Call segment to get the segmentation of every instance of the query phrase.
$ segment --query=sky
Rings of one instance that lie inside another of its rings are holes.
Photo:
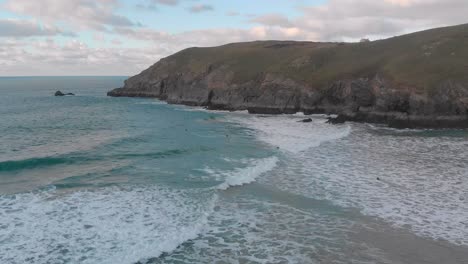
[[[58,76],[91,75],[129,76],[139,73],[162,58],[188,47],[197,46],[201,47],[221,45],[226,43],[259,40],[344,41],[357,41],[363,38],[379,39],[436,27],[468,23],[468,0],[215,0],[0,0],[0,76]]]

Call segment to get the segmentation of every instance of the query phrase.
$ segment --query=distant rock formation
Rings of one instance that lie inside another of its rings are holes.
[[[56,91],[58,92],[55,92],[55,96],[73,96],[76,94],[71,93],[67,93],[65,94],[60,91]]]
[[[349,121],[381,123],[400,128],[468,128],[468,24],[420,32],[384,40],[361,43],[326,43],[279,41],[264,41],[232,44],[210,48],[190,48],[163,59],[138,75],[127,79],[123,87],[109,92],[108,96],[153,97],[172,103],[226,110],[247,110],[251,113],[266,114],[291,114],[301,111],[307,114],[322,113],[339,115],[338,119],[332,119],[330,123]]]

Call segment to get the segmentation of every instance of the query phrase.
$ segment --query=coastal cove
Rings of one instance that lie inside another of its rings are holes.
[[[304,115],[272,115],[217,111],[171,104],[159,100],[144,98],[111,98],[106,96],[107,87],[121,84],[126,77],[32,77],[28,78],[0,78],[0,112],[5,119],[0,125],[0,236],[5,239],[0,242],[0,262],[18,264],[26,262],[49,263],[204,263],[212,261],[254,263],[409,263],[462,263],[468,256],[467,200],[468,172],[466,167],[468,140],[466,130],[398,130],[376,125],[353,123],[329,125],[324,115],[311,115],[312,122],[303,123]],[[55,90],[72,91],[76,96],[54,97]]]
[[[0,0],[0,264],[468,264],[468,0],[143,0]]]

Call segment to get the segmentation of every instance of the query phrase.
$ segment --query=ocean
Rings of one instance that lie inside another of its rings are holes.
[[[1,77],[0,86],[0,263],[10,264],[35,263],[45,264],[78,263],[122,264],[147,263],[468,263],[468,130],[396,130],[377,125],[350,123],[339,125],[326,125],[326,116],[314,115],[312,123],[302,123],[303,115],[252,115],[242,112],[228,113],[167,104],[156,99],[112,98],[106,96],[107,91],[121,86],[126,77]],[[53,97],[56,90],[75,93],[77,96]]]

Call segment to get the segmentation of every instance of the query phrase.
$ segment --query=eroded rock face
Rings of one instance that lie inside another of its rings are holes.
[[[373,77],[337,80],[325,86],[315,87],[282,76],[276,73],[263,73],[245,82],[234,82],[235,73],[226,65],[211,65],[201,72],[195,73],[185,69],[173,72],[169,71],[172,61],[167,57],[140,74],[127,80],[123,88],[119,88],[109,92],[108,96],[147,97],[155,97],[173,104],[182,104],[196,106],[204,106],[210,109],[235,110],[247,110],[251,113],[262,114],[290,114],[302,111],[306,114],[320,113],[339,114],[340,123],[344,120],[381,123],[400,128],[409,127],[461,128],[468,127],[468,87],[449,81],[442,82],[438,87],[431,92],[422,92],[406,87],[396,85],[377,74]]]

